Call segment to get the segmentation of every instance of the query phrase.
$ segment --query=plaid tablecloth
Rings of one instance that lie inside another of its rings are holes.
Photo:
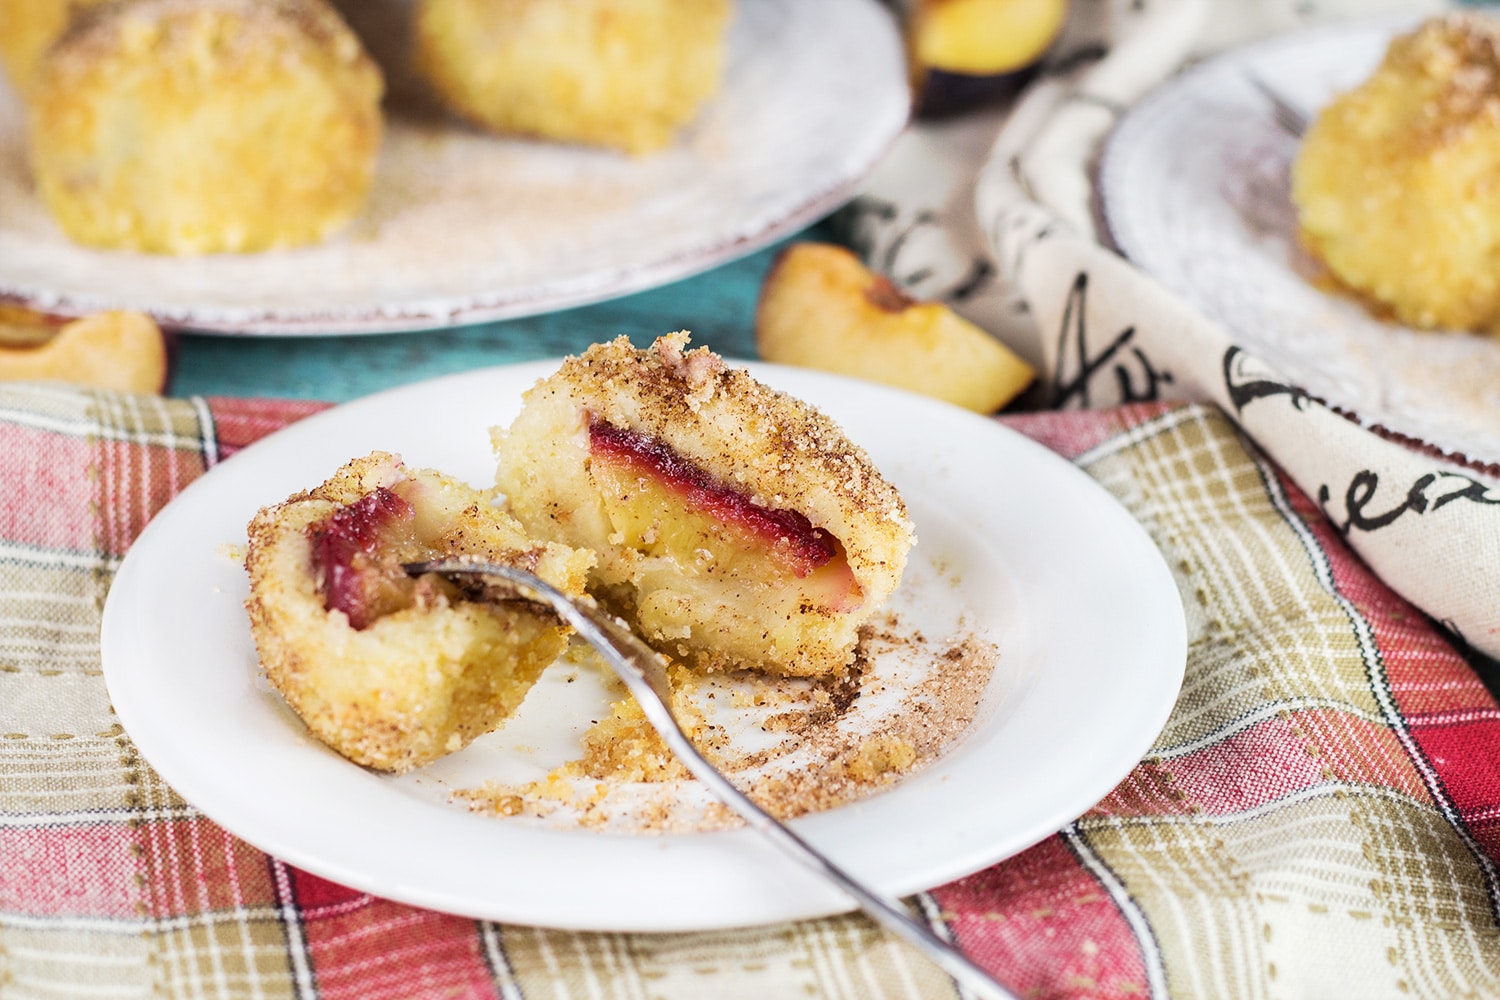
[[[1191,647],[1182,697],[1166,729],[1134,773],[1089,813],[1023,854],[915,900],[974,956],[1024,997],[1444,997],[1500,995],[1500,708],[1443,632],[1371,575],[1320,512],[1213,407],[1153,404],[1105,411],[1037,414],[1005,421],[1072,459],[1107,487],[1150,530],[1176,574],[1188,614]],[[0,387],[0,994],[4,997],[469,998],[952,997],[951,983],[860,915],[728,932],[669,935],[564,932],[472,921],[375,898],[299,871],[242,843],[167,789],[112,716],[99,658],[99,618],[115,567],[148,519],[197,475],[251,441],[318,408],[307,403],[157,398],[17,383]]]

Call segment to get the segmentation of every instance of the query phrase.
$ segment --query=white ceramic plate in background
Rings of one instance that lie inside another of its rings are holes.
[[[823,216],[845,200],[906,123],[910,103],[901,44],[891,13],[873,0],[750,0],[736,4],[724,88],[672,148],[638,159],[606,151],[485,135],[459,126],[390,119],[370,201],[349,232],[320,246],[257,254],[178,258],[93,250],[70,244],[36,197],[25,162],[23,116],[17,99],[0,84],[0,295],[69,314],[122,306],[150,312],[165,324],[221,333],[326,334],[430,328],[538,313],[626,294],[693,274],[772,243]]]
[[[1125,256],[1224,325],[1236,340],[1302,388],[1370,423],[1480,465],[1500,465],[1500,340],[1473,334],[1421,332],[1376,318],[1354,299],[1323,291],[1309,280],[1318,270],[1298,246],[1289,178],[1298,140],[1275,124],[1270,105],[1249,81],[1256,76],[1310,115],[1372,73],[1393,35],[1414,23],[1409,18],[1320,27],[1235,49],[1182,73],[1128,111],[1104,148],[1098,187],[1109,231]]]
[[[261,677],[243,606],[248,582],[234,552],[255,509],[320,482],[349,458],[380,447],[484,486],[494,479],[487,427],[513,418],[521,392],[557,366],[553,362],[489,369],[420,383],[350,403],[297,423],[234,456],[195,482],[153,520],[125,557],[106,604],[101,648],[110,697],[129,736],[170,785],[207,816],[263,850],[334,881],[416,905],[478,917],[554,927],[653,931],[745,925],[835,913],[851,903],[748,831],[635,836],[548,828],[540,821],[479,815],[436,795],[422,770],[400,777],[381,776],[350,763],[316,743]],[[999,647],[999,662],[971,731],[936,763],[877,795],[794,822],[798,831],[854,873],[890,893],[907,894],[971,873],[1045,838],[1105,796],[1136,764],[1164,725],[1179,692],[1186,654],[1183,611],[1173,578],[1147,534],[1103,488],[1059,456],[990,420],[922,397],[808,371],[756,365],[752,372],[830,413],[904,493],[921,538],[893,606],[903,618],[961,618]],[[580,723],[543,683],[521,711],[557,713],[556,730],[576,732]],[[462,750],[470,776],[507,763],[504,739]]]

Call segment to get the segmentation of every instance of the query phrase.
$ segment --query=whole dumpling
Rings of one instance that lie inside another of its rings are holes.
[[[254,251],[319,243],[349,222],[361,209],[371,186],[382,130],[382,74],[338,14],[322,0],[133,0],[86,9],[44,57],[28,92],[31,163],[39,194],[69,238],[89,246],[178,255]]]

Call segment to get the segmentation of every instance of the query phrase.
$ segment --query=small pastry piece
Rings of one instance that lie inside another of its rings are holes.
[[[637,154],[664,148],[719,88],[725,57],[725,34],[730,12],[729,0],[419,0],[416,28],[416,63],[440,99],[459,114],[491,130],[617,148]]]
[[[931,396],[982,413],[992,413],[1010,402],[1034,380],[1035,371],[1004,344],[939,301],[918,302],[904,294],[890,280],[867,269],[852,251],[836,245],[805,242],[791,244],[777,256],[762,286],[755,321],[755,343],[762,359],[854,376]]]
[[[63,35],[76,12],[106,0],[0,0],[0,59],[12,84],[24,95],[44,54],[57,39]]]
[[[900,580],[914,532],[901,497],[833,422],[804,403],[765,386],[705,349],[684,352],[687,334],[662,337],[648,350],[635,350],[624,337],[592,348],[528,391],[522,411],[508,430],[496,431],[499,486],[527,531],[599,553],[591,587],[602,600],[632,619],[648,642],[702,669],[750,668],[798,676],[836,674],[852,661],[860,627],[888,599]]]
[[[384,771],[406,771],[461,748],[510,717],[540,674],[567,646],[567,630],[550,613],[531,603],[484,600],[433,574],[412,580],[400,563],[465,554],[528,569],[569,594],[581,594],[593,556],[558,544],[533,541],[483,493],[435,472],[406,469],[394,455],[375,453],[347,464],[321,486],[259,511],[250,524],[246,563],[252,589],[246,607],[265,674],[315,736],[352,761]]]
[[[84,245],[171,254],[257,251],[320,242],[357,214],[370,187],[381,133],[381,76],[352,33],[324,0],[132,0],[85,10],[41,62],[29,93],[29,151],[39,193],[68,237]]]
[[[1447,14],[1395,39],[1370,79],[1324,108],[1307,132],[1294,163],[1292,192],[1304,245],[1326,265],[1334,278],[1401,322],[1421,328],[1494,331],[1500,327],[1500,96],[1500,21],[1477,12]]]
[[[165,389],[170,370],[171,356],[166,335],[149,315],[128,311],[107,311],[68,321],[16,307],[0,306],[0,380],[53,380],[130,392],[161,393]]]

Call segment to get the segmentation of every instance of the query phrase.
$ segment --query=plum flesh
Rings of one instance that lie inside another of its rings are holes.
[[[796,510],[771,508],[754,502],[743,492],[717,480],[659,440],[594,419],[589,426],[591,464],[613,521],[633,546],[648,553],[670,555],[680,566],[710,565],[720,571],[793,578],[815,605],[844,612],[858,605],[861,594],[838,539]]]
[[[388,487],[378,487],[361,498],[335,511],[329,518],[310,529],[314,566],[328,610],[345,613],[352,627],[361,631],[382,616],[415,604],[415,586],[400,565],[408,551],[416,548],[414,529],[416,513],[412,504]]]

